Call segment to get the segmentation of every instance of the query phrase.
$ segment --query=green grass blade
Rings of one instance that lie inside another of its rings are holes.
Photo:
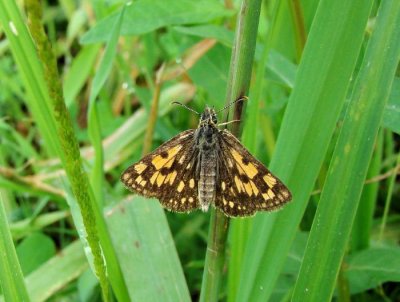
[[[63,88],[65,101],[68,108],[73,103],[79,92],[85,84],[89,77],[94,65],[100,49],[100,45],[95,44],[93,45],[88,45],[84,47],[75,58],[70,68],[65,75],[63,82]]]
[[[30,301],[25,284],[22,272],[11,235],[6,214],[4,207],[2,194],[0,194],[0,283],[5,301]]]
[[[121,24],[125,9],[126,6],[124,6],[111,30],[111,38],[109,40],[102,59],[93,81],[90,94],[88,113],[88,133],[95,151],[93,167],[91,173],[91,183],[96,200],[100,207],[103,207],[104,169],[103,171],[104,163],[104,159],[100,121],[96,100],[110,73],[117,49],[117,44],[120,32]]]
[[[50,298],[58,291],[68,285],[70,281],[75,279],[83,273],[88,267],[88,263],[83,250],[82,244],[80,241],[76,241],[65,248],[57,255],[49,260],[36,270],[27,276],[26,279],[27,288],[32,301],[45,301]]]
[[[51,103],[47,89],[44,83],[44,77],[35,48],[30,35],[20,13],[15,1],[4,0],[0,0],[0,21],[7,37],[12,54],[18,66],[19,71],[26,90],[27,97],[25,101],[36,122],[42,136],[45,142],[44,146],[49,154],[54,156],[61,153],[61,146],[58,140],[52,139],[57,136],[54,117],[51,113]]]
[[[114,245],[118,247],[117,253],[126,284],[129,284],[128,289],[131,301],[172,301],[191,301],[183,272],[168,225],[165,215],[157,200],[151,200],[141,197],[135,196],[132,200],[117,205],[107,211],[107,224],[110,231],[113,235],[112,237]],[[127,232],[120,230],[128,230]]]
[[[372,153],[374,143],[382,117],[385,105],[391,89],[392,82],[400,56],[400,2],[396,0],[381,1],[374,31],[369,41],[366,53],[353,92],[352,96],[329,168],[328,175],[322,194],[310,235],[302,265],[293,295],[293,301],[327,301],[331,299],[334,290],[335,282],[344,253],[356,212],[358,203]]]
[[[23,238],[30,234],[40,230],[52,224],[59,222],[64,219],[70,216],[69,211],[58,211],[49,213],[39,215],[32,220],[30,217],[16,222],[10,225],[10,229],[14,240],[18,240]]]
[[[355,251],[365,249],[369,247],[370,243],[371,231],[373,223],[374,215],[379,189],[379,182],[373,182],[364,186],[354,223],[353,225],[351,239],[351,250]],[[377,176],[381,170],[383,149],[383,131],[380,131],[377,138],[374,152],[367,175],[367,180]]]
[[[257,214],[246,250],[241,282],[237,301],[265,301],[270,297],[291,245],[324,158],[341,109],[360,48],[372,1],[357,0],[347,3],[323,0],[319,5],[308,39],[297,74],[295,86],[291,95],[282,125],[273,158],[270,167],[288,186],[292,190],[293,201],[279,213],[272,215]]]

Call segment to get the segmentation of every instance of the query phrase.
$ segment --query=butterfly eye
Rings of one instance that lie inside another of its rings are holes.
[[[214,124],[217,124],[217,118],[216,114],[213,114],[212,116],[212,120]]]

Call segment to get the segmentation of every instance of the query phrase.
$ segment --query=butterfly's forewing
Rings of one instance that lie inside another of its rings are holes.
[[[160,200],[163,206],[169,210],[180,212],[189,212],[195,209],[199,206],[197,195],[197,181],[195,177],[196,162],[198,158],[198,151],[193,143],[193,139],[195,130],[188,130],[179,134],[159,147],[151,153],[144,157],[138,162],[129,167],[121,176],[121,180],[128,189],[140,195],[147,197],[154,197]]]
[[[220,132],[218,137],[220,146],[218,154],[219,168],[216,188],[217,192],[216,196],[215,205],[228,216],[236,217],[253,215],[257,211],[270,211],[278,208],[287,202],[291,200],[291,194],[284,184],[277,178],[260,162],[246,150],[236,138],[229,132],[225,130]]]

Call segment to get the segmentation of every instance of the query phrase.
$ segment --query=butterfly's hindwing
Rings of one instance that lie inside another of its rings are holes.
[[[159,147],[151,153],[147,155],[138,162],[129,167],[121,176],[121,180],[129,190],[146,197],[154,197],[160,200],[163,206],[170,210],[178,212],[189,212],[198,208],[197,187],[197,181],[195,178],[196,161],[198,157],[198,152],[193,144],[193,139],[195,130],[188,130],[179,134]]]
[[[219,166],[216,194],[215,206],[227,215],[232,217],[253,215],[257,211],[270,211],[278,208],[291,199],[291,195],[289,191],[281,181],[277,178],[260,162],[247,151],[236,138],[228,131],[224,130],[219,132],[219,150],[218,159],[220,163]]]

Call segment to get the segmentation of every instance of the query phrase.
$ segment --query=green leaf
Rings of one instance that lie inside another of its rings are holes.
[[[32,273],[28,275],[25,279],[26,284],[28,289],[29,295],[33,301],[45,301],[55,293],[66,286],[70,281],[76,279],[84,271],[89,267],[80,241],[75,241]]]
[[[129,202],[124,202],[108,210],[107,219],[108,228],[111,235],[125,280],[125,284],[129,284],[128,289],[131,301],[155,301],[159,300],[162,294],[162,301],[191,301],[181,265],[174,244],[165,215],[157,200],[151,200],[141,197],[136,196]]]
[[[268,64],[267,67],[267,71],[271,74],[275,75],[283,84],[290,88],[293,88],[295,80],[297,70],[297,66],[288,60],[288,59],[278,52],[272,49],[269,54]]]
[[[351,293],[357,293],[374,288],[385,282],[400,282],[400,249],[396,247],[386,248],[373,248],[361,251],[349,257],[349,258],[346,262],[345,274],[349,280],[350,286]]]
[[[99,285],[96,277],[90,269],[88,269],[79,277],[78,282],[78,286],[77,284],[79,295],[80,301],[84,302],[95,301],[99,301],[101,297],[98,288]]]
[[[17,247],[17,252],[24,275],[26,275],[30,273],[36,269],[53,256],[55,255],[55,245],[53,241],[47,236],[42,233],[33,233],[24,239]]]
[[[222,45],[216,45],[205,55],[189,70],[189,74],[196,86],[204,88],[209,98],[214,101],[219,101],[225,98],[225,89],[220,87],[226,87],[229,67],[230,49]],[[209,75],[211,72],[213,76],[210,79]]]
[[[59,222],[64,219],[70,216],[69,211],[55,211],[53,212],[47,213],[39,215],[32,220],[30,217],[16,222],[12,223],[10,227],[14,240],[20,239],[28,235],[33,232],[38,231],[52,224]],[[25,193],[27,188],[18,188],[18,190],[24,190]],[[2,185],[1,180],[0,185]]]
[[[210,24],[205,25],[191,26],[190,27],[186,26],[185,27],[181,26],[175,26],[171,28],[176,31],[181,33],[200,37],[205,38],[214,38],[223,44],[229,47],[232,47],[234,36],[234,32],[230,31],[224,27]]]
[[[174,1],[176,0],[142,0],[133,2],[127,9],[122,24],[121,35],[139,35],[153,31],[159,28],[172,25],[195,24],[203,23],[220,18],[233,15],[233,11],[225,9],[223,5],[215,1],[207,0],[196,1],[186,0]],[[94,27],[82,37],[81,42],[85,44],[109,40],[110,34],[109,27],[110,29],[114,23],[119,11],[102,20]]]

